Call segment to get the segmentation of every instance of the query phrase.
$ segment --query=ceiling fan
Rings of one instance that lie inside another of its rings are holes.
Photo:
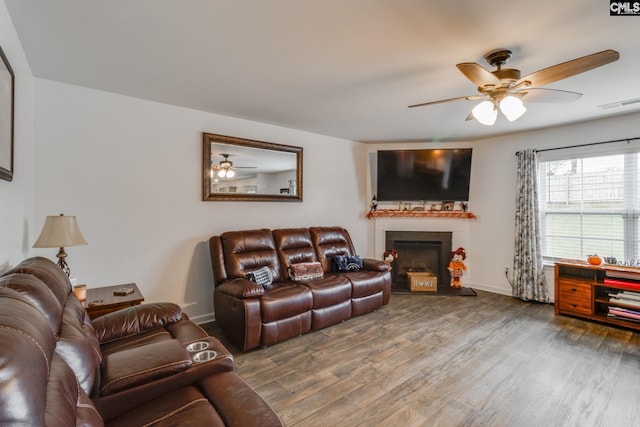
[[[466,62],[455,65],[469,80],[478,86],[478,94],[410,105],[409,108],[431,105],[461,100],[484,100],[473,108],[472,112],[468,115],[467,120],[475,119],[486,125],[493,125],[497,119],[498,107],[509,121],[514,121],[527,111],[523,104],[523,100],[530,102],[569,102],[574,101],[581,97],[581,93],[552,89],[544,89],[539,87],[594,69],[619,59],[619,52],[612,50],[606,50],[551,66],[522,77],[519,69],[502,68],[512,56],[512,51],[505,49],[497,49],[487,53],[484,57],[488,64],[497,68],[490,72],[475,62]]]
[[[212,169],[211,174],[213,178],[214,171],[218,170],[217,176],[221,178],[233,178],[236,174],[235,169],[254,169],[257,167],[249,166],[244,167],[238,166],[233,166],[233,162],[229,161],[229,154],[220,154],[223,158],[218,165],[212,165]]]

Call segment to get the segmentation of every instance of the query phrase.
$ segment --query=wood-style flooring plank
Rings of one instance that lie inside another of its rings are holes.
[[[234,348],[214,323],[205,326],[209,333],[219,338],[234,354],[238,373],[270,404],[288,426],[448,426],[636,426],[640,419],[640,336],[635,332],[563,316],[555,317],[552,305],[523,302],[510,297],[479,291],[477,297],[392,295],[390,304],[374,312],[270,347],[242,353]]]

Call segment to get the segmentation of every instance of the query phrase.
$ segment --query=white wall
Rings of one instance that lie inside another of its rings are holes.
[[[517,161],[516,152],[528,148],[541,149],[640,136],[640,130],[637,125],[640,120],[640,113],[617,117],[483,140],[474,142],[439,143],[373,144],[367,145],[368,156],[377,150],[395,148],[412,148],[469,147],[473,148],[472,170],[469,209],[478,216],[477,220],[389,219],[369,223],[368,230],[369,239],[368,248],[372,254],[381,255],[381,247],[384,243],[384,229],[413,230],[454,231],[454,246],[462,245],[467,250],[468,258],[465,262],[469,269],[462,282],[466,285],[493,292],[511,295],[511,288],[504,274],[505,268],[512,270],[514,247],[516,171]],[[550,293],[553,298],[553,270],[547,267],[546,275]],[[367,198],[371,197],[372,184],[369,180]]]
[[[640,137],[640,129],[637,124],[640,120],[640,113],[626,115],[531,132],[483,140],[474,146],[474,163],[477,159],[482,173],[474,175],[472,211],[480,213],[480,222],[472,225],[470,236],[474,246],[474,253],[479,259],[474,262],[474,283],[479,288],[507,294],[511,294],[510,286],[504,278],[504,267],[512,267],[514,250],[515,206],[515,188],[517,159],[514,153],[527,148],[541,149],[636,137]],[[548,268],[546,274],[549,290],[553,293],[553,270]]]
[[[47,215],[65,214],[76,215],[89,246],[67,248],[72,275],[90,287],[136,281],[148,301],[172,301],[178,303],[193,317],[207,317],[213,312],[212,293],[212,277],[207,240],[211,236],[227,230],[324,225],[341,225],[350,230],[356,246],[366,247],[366,230],[363,226],[365,165],[362,145],[348,141],[176,107],[36,78],[36,217],[39,228]],[[201,202],[201,181],[202,131],[303,147],[303,202]],[[38,249],[36,253],[55,259],[55,249]]]
[[[34,115],[33,110],[33,77],[7,10],[4,2],[0,2],[0,45],[14,72],[15,78],[14,122],[14,176],[12,182],[0,180],[0,273],[14,265],[30,254],[32,241],[39,225],[34,225],[33,207],[34,179],[33,156],[34,145],[33,126]]]

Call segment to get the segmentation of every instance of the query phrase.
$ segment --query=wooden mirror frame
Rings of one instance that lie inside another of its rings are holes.
[[[203,201],[278,201],[301,202],[303,194],[303,187],[302,183],[303,179],[302,167],[303,163],[303,148],[299,147],[234,137],[209,133],[203,133],[203,166],[202,170],[203,186]],[[212,144],[225,144],[240,147],[244,147],[255,149],[292,153],[296,154],[296,194],[292,195],[286,194],[232,193],[215,193],[211,191],[212,185],[212,177],[211,173],[213,161],[212,156]]]

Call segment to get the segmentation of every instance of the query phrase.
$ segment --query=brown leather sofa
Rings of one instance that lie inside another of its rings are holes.
[[[145,304],[110,313],[91,321],[85,310],[73,293],[67,276],[52,261],[38,257],[25,260],[0,278],[0,425],[59,426],[140,426],[144,425],[283,426],[282,422],[265,401],[236,373],[233,358],[223,345],[190,320],[177,305],[169,303]],[[203,342],[206,349],[191,352],[190,344]],[[198,360],[208,354],[210,360]]]
[[[226,232],[210,238],[209,243],[215,286],[213,297],[216,321],[235,346],[244,351],[261,346],[268,346],[314,330],[320,329],[377,309],[389,302],[391,286],[391,275],[387,264],[380,260],[362,258],[362,268],[358,271],[335,272],[332,268],[332,258],[338,255],[356,256],[356,252],[348,232],[342,227],[311,227],[269,230],[265,229]],[[299,282],[290,279],[289,268],[296,263],[318,263],[322,266],[323,277]],[[245,278],[246,274],[267,266],[274,282],[266,288]]]

